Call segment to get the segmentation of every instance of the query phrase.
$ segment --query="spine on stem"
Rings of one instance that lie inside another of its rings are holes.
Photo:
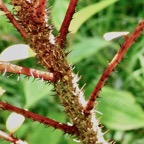
[[[59,43],[55,42],[55,39],[52,33],[53,30],[51,25],[48,24],[48,13],[45,9],[46,4],[46,0],[11,0],[11,1],[15,8],[16,12],[16,16],[18,19],[19,23],[23,28],[29,37],[25,40],[31,47],[35,52],[40,63],[42,65],[50,72],[53,73],[56,80],[54,83],[55,90],[60,98],[61,102],[64,107],[67,114],[72,121],[74,125],[78,130],[79,131],[75,133],[80,141],[85,144],[93,144],[97,143],[101,144],[105,144],[108,143],[104,140],[103,135],[99,126],[99,122],[95,119],[95,115],[93,111],[89,116],[85,116],[84,112],[84,108],[86,104],[82,90],[78,88],[77,81],[77,77],[72,73],[72,69],[70,65],[68,64],[64,50],[60,47]]]

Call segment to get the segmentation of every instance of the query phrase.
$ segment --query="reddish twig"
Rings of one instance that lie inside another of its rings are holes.
[[[135,29],[134,31],[129,37],[125,36],[126,38],[125,42],[123,44],[120,49],[109,64],[108,65],[108,66],[101,77],[93,91],[89,99],[86,107],[84,111],[86,115],[89,115],[91,110],[93,109],[95,102],[95,101],[98,96],[100,92],[100,91],[105,84],[105,83],[112,72],[115,68],[120,62],[122,59],[124,55],[127,51],[137,39],[141,34],[144,29],[144,21],[143,19]]]
[[[0,0],[0,8],[4,13],[5,11],[5,14],[10,21],[19,32],[24,39],[28,38],[27,37],[27,35],[22,28],[18,23],[16,19],[14,17],[10,12],[2,1],[3,0]]]
[[[53,73],[45,72],[34,69],[26,68],[22,67],[6,62],[0,62],[0,71],[4,72],[5,75],[6,72],[10,72],[16,74],[23,74],[27,76],[31,76],[35,78],[43,79],[43,80],[52,82],[56,80],[55,79]]]
[[[25,144],[27,143],[23,141],[14,137],[13,135],[10,135],[0,130],[0,138],[1,138],[7,141],[11,142],[15,144]]]
[[[66,41],[66,37],[68,33],[68,29],[74,13],[75,13],[75,10],[78,0],[70,0],[70,1],[66,14],[62,24],[59,32],[59,36],[57,37],[57,41],[59,44],[61,48],[62,48],[64,44]]]
[[[47,126],[50,126],[56,129],[62,130],[63,132],[71,134],[76,134],[78,133],[77,129],[73,126],[68,126],[70,125],[60,123],[54,120],[39,115],[25,110],[11,105],[7,103],[5,103],[1,101],[0,102],[0,107],[1,109],[13,112],[15,112],[22,115],[26,118],[28,118],[41,123]]]

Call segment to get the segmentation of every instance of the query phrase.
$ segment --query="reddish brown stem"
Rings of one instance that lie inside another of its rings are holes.
[[[1,138],[7,141],[11,142],[15,144],[22,144],[23,143],[24,144],[25,142],[21,140],[16,138],[12,135],[10,135],[0,130],[0,138]]]
[[[116,54],[112,60],[108,65],[108,66],[101,77],[93,91],[89,99],[86,107],[84,111],[86,115],[89,115],[91,111],[94,107],[95,101],[98,96],[100,92],[100,91],[105,84],[105,83],[112,72],[115,68],[120,62],[122,59],[124,55],[127,51],[137,39],[141,34],[144,29],[144,21],[143,19],[135,29],[133,33],[128,37],[126,36],[125,42],[123,44],[120,49]]]
[[[75,12],[75,10],[78,0],[70,0],[70,1],[66,14],[62,24],[59,32],[59,36],[57,37],[57,41],[59,44],[61,48],[62,48],[64,44],[66,41],[66,37],[68,33],[68,29],[73,16]]]
[[[56,80],[55,79],[53,73],[45,72],[34,69],[26,68],[22,67],[6,62],[0,62],[0,71],[4,72],[5,75],[6,72],[10,72],[16,74],[23,74],[27,76],[33,76],[35,78],[43,79],[43,80],[52,82]]]
[[[5,11],[5,14],[10,21],[19,32],[24,39],[28,38],[27,37],[27,35],[22,28],[18,23],[17,21],[7,8],[2,1],[3,0],[0,0],[0,8],[4,13]]]
[[[77,130],[74,126],[70,126],[65,124],[60,123],[54,120],[39,115],[25,110],[11,105],[7,103],[5,103],[1,101],[0,102],[0,107],[1,109],[13,112],[15,112],[22,115],[26,118],[33,119],[31,120],[37,121],[47,126],[50,126],[55,128],[56,129],[62,130],[63,132],[71,134],[77,134],[78,131]]]
[[[38,5],[36,9],[37,13],[45,14],[43,13],[45,13],[46,1],[48,0],[39,0],[39,1]]]

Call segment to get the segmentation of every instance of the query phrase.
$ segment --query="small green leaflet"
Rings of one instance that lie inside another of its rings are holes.
[[[132,93],[125,91],[120,90],[115,90],[109,87],[104,87],[100,96],[103,98],[99,99],[98,108],[98,112],[99,110],[102,114],[103,113],[101,120],[103,124],[107,126],[108,128],[116,130],[129,130],[141,128],[144,128],[144,112],[140,105],[136,102],[134,95],[132,95]]]
[[[92,16],[100,11],[116,2],[118,1],[116,0],[104,0],[102,1],[101,1],[97,3],[90,5],[84,8],[78,12],[74,14],[74,17],[70,25],[69,31],[72,33],[76,33],[83,23],[85,22]]]

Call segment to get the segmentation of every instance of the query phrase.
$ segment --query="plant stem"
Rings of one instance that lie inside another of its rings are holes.
[[[0,62],[0,71],[4,72],[3,75],[7,72],[10,72],[16,74],[23,74],[27,76],[31,76],[35,78],[43,79],[43,80],[52,82],[56,80],[55,79],[53,73],[40,71],[35,69],[27,68],[19,66],[6,62]]]
[[[85,144],[91,144],[98,143],[107,144],[107,141],[104,139],[103,134],[101,130],[101,127],[99,127],[99,121],[96,119],[94,111],[91,115],[87,116],[84,115],[84,110],[86,102],[85,101],[82,89],[79,89],[77,82],[78,82],[78,78],[74,75],[73,76],[72,68],[68,63],[64,49],[63,50],[59,44],[59,43],[52,42],[50,38],[51,37],[51,33],[53,29],[50,24],[49,26],[49,21],[41,21],[41,17],[40,16],[38,17],[35,9],[36,5],[35,1],[32,1],[32,3],[29,3],[25,0],[19,2],[19,4],[18,5],[17,0],[11,0],[13,5],[16,6],[21,6],[21,8],[16,15],[24,29],[27,33],[29,37],[30,38],[26,40],[27,42],[37,55],[38,60],[42,66],[44,66],[48,71],[53,73],[56,80],[53,84],[54,84],[54,88],[61,100],[61,102],[64,107],[68,117],[70,118],[74,126],[78,130],[74,133],[80,141]],[[68,133],[70,132],[66,130],[64,130]]]
[[[5,14],[10,21],[19,32],[24,39],[28,38],[27,37],[27,35],[22,28],[18,23],[17,21],[11,13],[7,8],[3,2],[1,1],[3,0],[0,0],[0,8],[4,13],[5,11]]]
[[[89,99],[88,100],[87,105],[84,111],[85,115],[90,115],[91,111],[94,107],[96,99],[98,96],[102,88],[105,84],[108,78],[115,68],[120,62],[127,51],[137,39],[141,34],[144,29],[144,21],[143,19],[135,29],[132,34],[128,37],[129,36],[125,36],[125,40],[120,49],[116,54],[109,64],[108,65],[108,66],[102,75],[100,79],[94,89]]]
[[[75,12],[75,9],[78,2],[78,0],[70,0],[70,1],[66,14],[62,24],[59,32],[59,36],[57,37],[57,41],[62,49],[64,45],[64,44],[66,41],[66,37],[68,33],[68,29],[70,25],[70,23]]]
[[[0,130],[0,138],[1,138],[7,141],[11,142],[15,144],[24,144],[25,142],[21,140],[16,138],[12,135],[10,135]]]
[[[37,121],[47,126],[51,126],[55,128],[56,129],[62,130],[63,132],[71,134],[77,134],[77,130],[74,126],[70,126],[66,124],[63,124],[51,119],[39,115],[25,110],[11,105],[7,103],[5,103],[1,101],[0,102],[0,108],[4,110],[9,110],[7,111],[15,112],[22,115],[26,118],[33,119],[31,120]]]

